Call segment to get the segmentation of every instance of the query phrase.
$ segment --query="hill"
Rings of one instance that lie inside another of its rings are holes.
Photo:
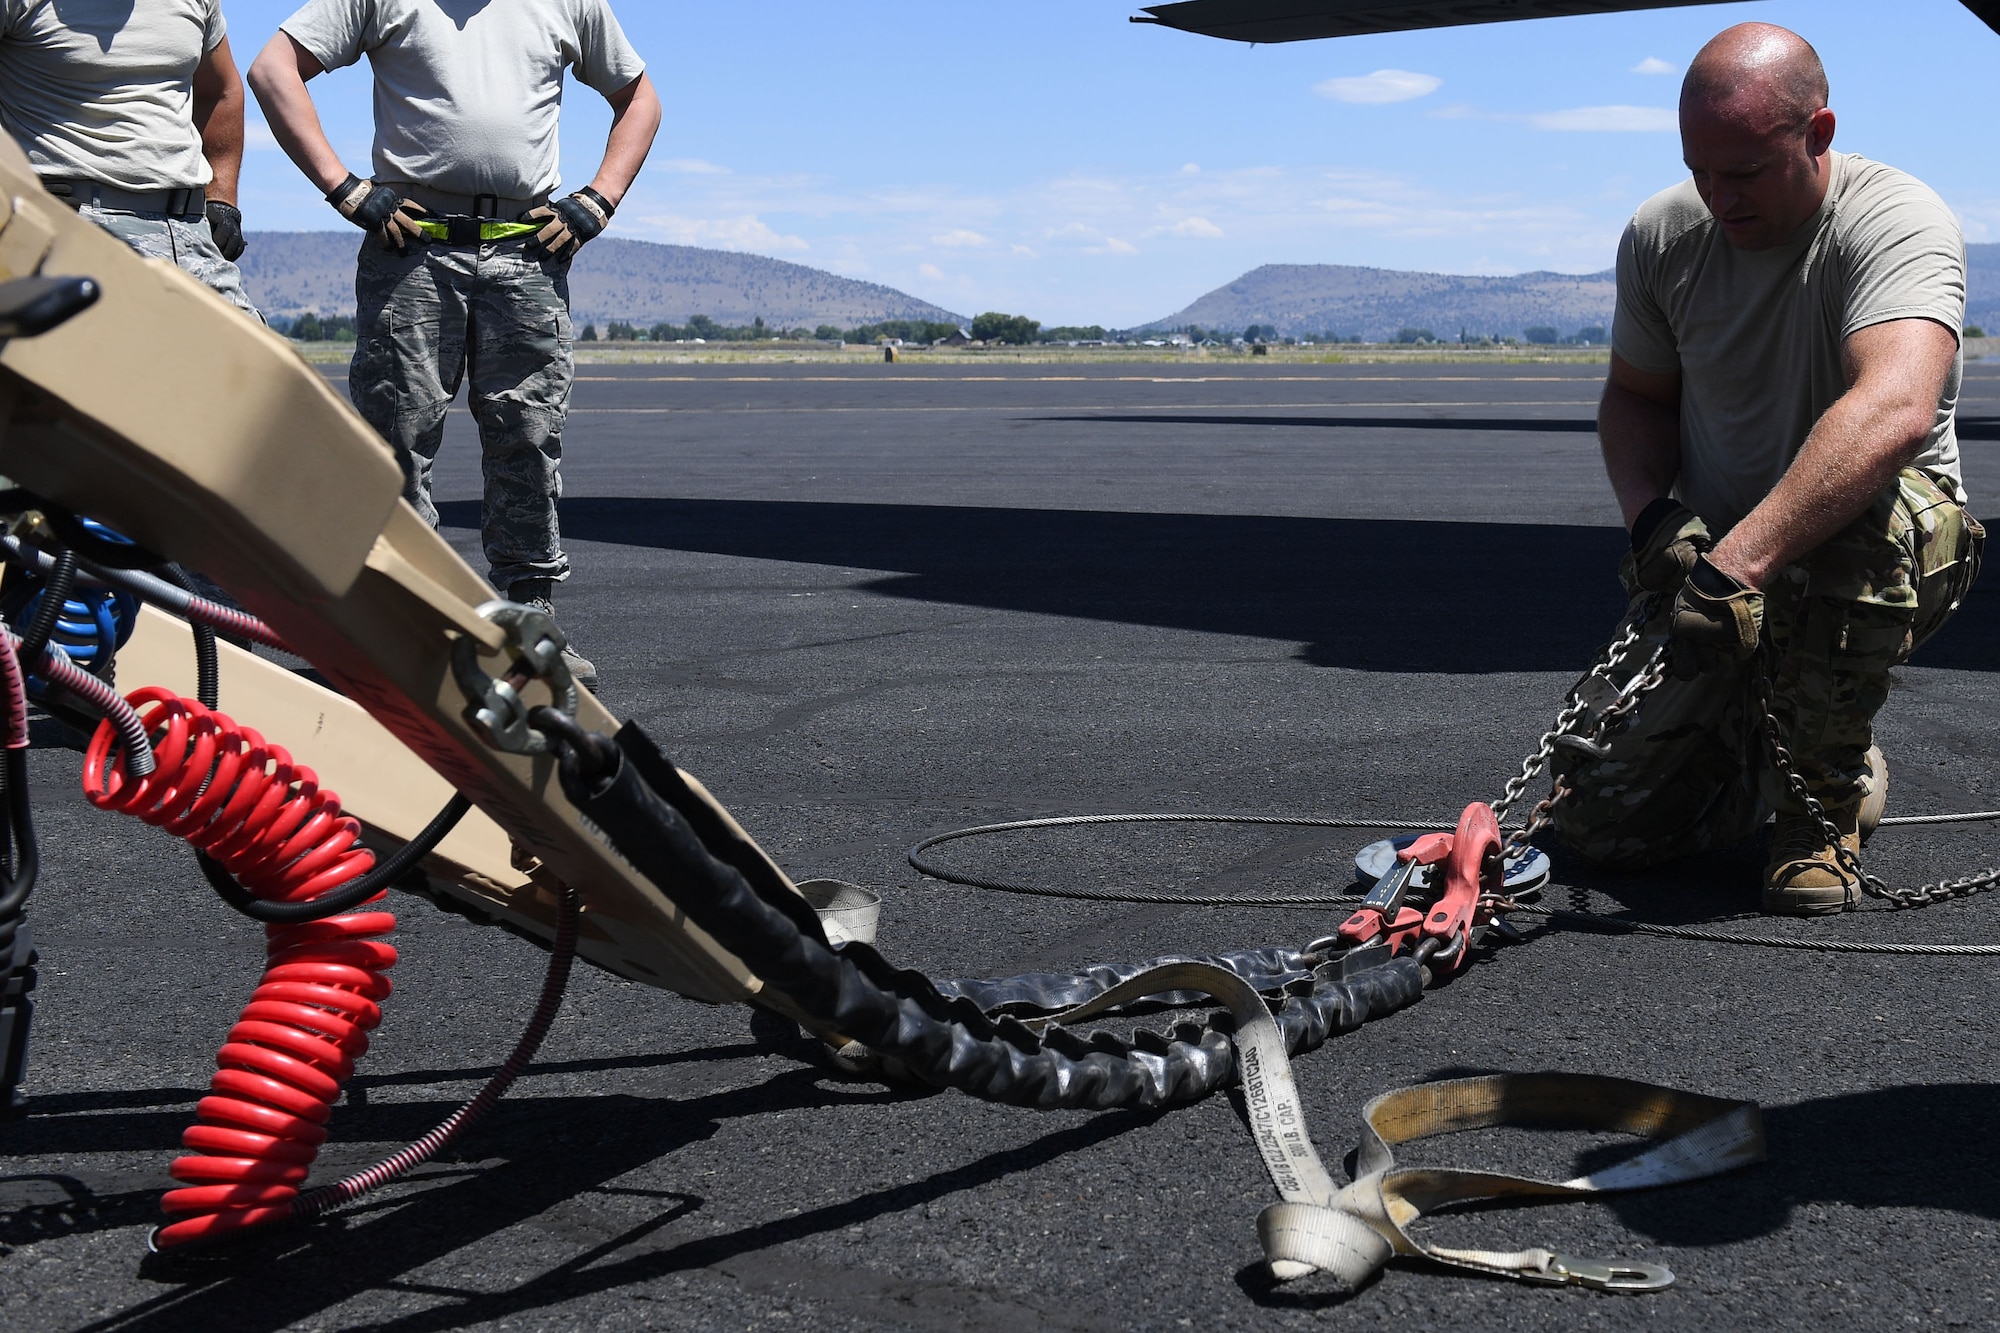
[[[1537,272],[1505,277],[1462,276],[1335,265],[1273,265],[1262,266],[1144,328],[1161,331],[1194,325],[1213,330],[1239,330],[1255,325],[1274,327],[1281,336],[1333,334],[1377,340],[1392,338],[1403,328],[1428,328],[1444,339],[1455,339],[1459,332],[1516,336],[1536,325],[1554,327],[1567,337],[1588,326],[1609,327],[1615,303],[1615,273],[1611,270],[1583,275]],[[1969,293],[1967,322],[2000,334],[2000,243],[1968,244]]]
[[[571,270],[572,307],[578,322],[684,323],[693,314],[704,314],[725,325],[747,325],[760,316],[771,326],[812,328],[824,323],[846,328],[892,319],[916,319],[963,324],[965,318],[895,289],[757,255],[606,237],[584,248]],[[348,232],[252,232],[241,264],[250,294],[267,315],[286,319],[310,311],[322,315],[352,313],[355,255],[361,236]]]
[[[2000,335],[2000,242],[1967,245],[1968,271],[1968,324],[1980,326],[1990,336]]]
[[[1337,265],[1270,265],[1261,266],[1147,328],[1167,330],[1194,324],[1207,329],[1240,330],[1255,324],[1274,328],[1282,336],[1330,334],[1376,341],[1391,339],[1404,327],[1430,329],[1442,338],[1456,339],[1462,329],[1473,335],[1519,336],[1525,328],[1544,324],[1569,335],[1586,326],[1609,326],[1616,297],[1613,271],[1582,275],[1539,272],[1507,277],[1460,276]]]

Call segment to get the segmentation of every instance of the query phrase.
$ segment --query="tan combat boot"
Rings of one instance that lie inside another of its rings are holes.
[[[1866,757],[1870,772],[1870,793],[1864,800],[1858,813],[1858,831],[1861,842],[1865,845],[1879,825],[1885,812],[1889,789],[1889,778],[1885,757],[1879,746],[1871,745]]]
[[[1813,916],[1840,912],[1859,897],[1860,885],[1840,865],[1819,821],[1806,814],[1777,814],[1762,898],[1762,910],[1768,914]],[[1840,835],[1841,842],[1858,855],[1860,848],[1859,807],[1826,811]]]

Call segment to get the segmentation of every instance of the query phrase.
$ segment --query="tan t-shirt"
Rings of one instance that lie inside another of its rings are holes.
[[[1732,247],[1688,180],[1642,204],[1622,238],[1617,261],[1618,300],[1612,339],[1613,351],[1640,371],[1682,375],[1680,499],[1718,531],[1734,526],[1776,486],[1817,421],[1847,388],[1839,354],[1843,340],[1860,329],[1897,319],[1928,318],[1960,335],[1967,301],[1963,236],[1955,217],[1934,192],[1906,173],[1855,155],[1834,153],[1828,194],[1819,212],[1786,245],[1759,252]],[[1954,417],[1962,367],[1961,355],[1940,397],[1933,429],[1915,463],[1960,480]]]
[[[136,192],[203,186],[213,179],[192,115],[192,79],[203,57],[223,41],[227,28],[216,0],[0,0],[0,123],[20,144],[41,177],[89,180]]]
[[[574,68],[579,81],[608,97],[638,78],[645,68],[605,0],[494,0],[478,3],[431,0],[310,0],[281,27],[330,71],[368,57],[375,78],[372,173],[376,179],[416,183],[449,193],[529,199],[552,192],[559,183],[558,125],[565,68]]]

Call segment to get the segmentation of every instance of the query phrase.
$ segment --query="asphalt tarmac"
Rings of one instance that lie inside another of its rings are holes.
[[[219,1260],[165,1262],[144,1252],[159,1190],[223,1034],[259,972],[259,932],[218,903],[167,835],[90,811],[76,789],[81,757],[45,722],[32,757],[46,868],[30,914],[44,956],[28,1120],[0,1129],[0,1323],[9,1329],[1137,1329],[1864,1328],[2000,1324],[2000,1099],[1992,959],[1845,956],[1549,931],[1482,955],[1455,983],[1297,1063],[1313,1131],[1330,1165],[1353,1148],[1360,1105],[1385,1089],[1471,1071],[1594,1070],[1762,1103],[1770,1161],[1736,1176],[1598,1203],[1469,1211],[1425,1224],[1439,1242],[1645,1259],[1680,1275],[1671,1291],[1635,1298],[1470,1279],[1400,1263],[1354,1298],[1265,1277],[1253,1224],[1273,1193],[1230,1097],[1156,1114],[1043,1114],[835,1080],[778,1026],[584,970],[535,1069],[454,1156],[335,1221]],[[1617,620],[1619,531],[1590,430],[1599,373],[1583,367],[1268,366],[1223,360],[1157,367],[585,367],[570,431],[564,521],[576,568],[558,609],[604,677],[603,697],[712,788],[795,876],[832,875],[882,890],[884,952],[935,976],[978,976],[1314,938],[1343,911],[1092,905],[984,893],[921,880],[903,855],[923,835],[1003,818],[1095,811],[1278,812],[1451,820],[1468,800],[1495,797]],[[395,995],[321,1157],[320,1180],[416,1137],[478,1086],[525,1021],[545,957],[521,942],[401,898]],[[1339,891],[1367,833],[1158,828],[1044,834],[953,846],[955,865],[1055,883],[1223,893]],[[2000,599],[1991,581],[1908,669],[1879,723],[1894,775],[1891,814],[2000,807]],[[1558,853],[1553,899],[1683,925],[1754,911],[1759,846],[1638,877],[1598,876]],[[1723,927],[1824,939],[2000,942],[2000,895],[1917,912]],[[1585,1137],[1491,1133],[1421,1146],[1404,1159],[1566,1175],[1611,1146]],[[1988,827],[1884,831],[1869,859],[1898,883],[1994,863],[2000,835]],[[2000,365],[1970,366],[1962,427],[1976,510],[2000,514]],[[478,460],[461,413],[440,470],[448,536],[476,553]]]

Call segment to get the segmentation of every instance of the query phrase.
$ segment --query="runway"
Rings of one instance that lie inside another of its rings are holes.
[[[144,1236],[217,1045],[261,967],[258,931],[215,900],[179,843],[89,809],[77,788],[81,757],[45,722],[32,758],[45,867],[29,916],[44,955],[27,1121],[0,1129],[0,1319],[9,1329],[1327,1329],[1991,1327],[2000,1317],[2000,1097],[1994,960],[1851,957],[1547,931],[1489,954],[1417,1005],[1297,1062],[1314,1135],[1331,1165],[1353,1148],[1360,1105],[1383,1090],[1469,1071],[1571,1069],[1657,1081],[1764,1105],[1771,1160],[1734,1177],[1595,1203],[1463,1213],[1424,1224],[1438,1242],[1663,1262],[1680,1276],[1669,1292],[1629,1298],[1461,1278],[1400,1264],[1354,1298],[1265,1278],[1253,1224],[1274,1194],[1230,1098],[1154,1114],[1042,1114],[831,1079],[773,1024],[582,971],[538,1065],[451,1159],[334,1222],[207,1263],[146,1260]],[[834,875],[884,892],[883,952],[937,977],[982,976],[1314,938],[1344,911],[1084,905],[985,893],[920,880],[903,855],[921,836],[991,820],[1080,812],[1267,812],[1445,820],[1500,790],[1618,619],[1620,529],[1591,428],[1602,370],[1586,367],[1255,365],[1216,358],[1198,366],[583,366],[566,440],[564,527],[576,571],[557,604],[609,703],[707,784],[795,877]],[[525,1021],[545,956],[402,897],[395,993],[314,1176],[326,1180],[420,1134],[480,1084]],[[1046,882],[1219,893],[1340,891],[1365,833],[1137,828],[956,845],[955,863]],[[1907,669],[1880,723],[1896,815],[2000,807],[2000,599],[1992,576]],[[1755,911],[1758,845],[1638,877],[1599,876],[1558,852],[1552,899],[1682,925]],[[2000,942],[2000,895],[1918,912],[1728,926],[1834,939]],[[1581,1137],[1492,1133],[1426,1145],[1407,1160],[1567,1176],[1607,1147]],[[1885,830],[1869,861],[1898,884],[1996,863],[2000,832]],[[2000,364],[1969,365],[1960,424],[1975,511],[2000,515]],[[479,475],[470,419],[458,411],[438,470],[446,534],[478,567]]]

